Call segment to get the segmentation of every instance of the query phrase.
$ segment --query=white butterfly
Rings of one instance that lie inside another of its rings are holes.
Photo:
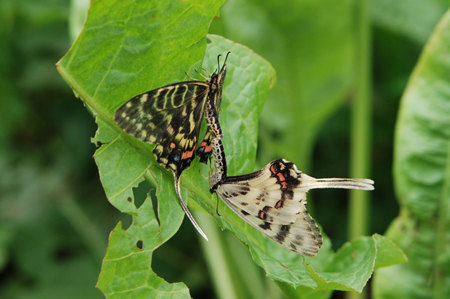
[[[322,245],[322,236],[314,220],[306,210],[306,194],[310,189],[327,188],[336,188],[370,190],[374,189],[372,179],[357,179],[335,178],[316,179],[301,172],[293,163],[283,159],[278,159],[269,163],[261,170],[246,175],[227,177],[219,181],[215,172],[210,179],[211,192],[215,191],[222,200],[237,214],[248,223],[291,251],[307,256],[315,256]]]

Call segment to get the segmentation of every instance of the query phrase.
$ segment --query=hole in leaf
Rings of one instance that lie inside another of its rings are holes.
[[[142,250],[144,245],[142,240],[138,240],[136,243],[137,248],[141,250]]]
[[[133,220],[131,215],[123,213],[119,216],[119,217],[122,223],[122,227],[125,231],[126,230],[131,226]]]
[[[127,201],[131,203],[132,202],[132,198],[130,196],[129,198],[128,196]]]
[[[149,193],[149,194],[151,198],[155,215],[156,219],[158,222],[159,225],[160,223],[158,212],[158,203],[156,193],[156,188],[152,187],[154,188],[150,188]]]
[[[137,188],[133,188],[134,199],[134,203],[136,207],[136,208],[140,208],[140,207],[144,202],[151,187],[151,185],[145,180],[139,184]]]

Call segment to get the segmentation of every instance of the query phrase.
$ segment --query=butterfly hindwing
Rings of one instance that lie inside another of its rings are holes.
[[[295,222],[287,224],[282,224],[276,219],[271,219],[271,222],[264,220],[259,217],[249,213],[244,209],[235,205],[232,199],[227,199],[223,196],[221,196],[222,200],[237,214],[248,223],[272,239],[290,250],[303,255],[310,256],[315,256],[322,245],[322,238],[319,230],[314,220],[310,217],[303,204],[296,203],[297,205],[302,211],[295,213]]]
[[[115,119],[118,125],[128,133],[148,143],[156,144],[154,151],[157,161],[178,175],[189,166],[195,155],[195,148],[197,144],[200,127],[206,101],[208,96],[209,88],[208,83],[197,81],[186,81],[165,86],[136,96],[120,107],[115,114]]]
[[[274,240],[292,251],[309,256],[316,255],[322,244],[322,237],[316,224],[306,210],[306,191],[297,188],[301,183],[301,172],[298,171],[293,163],[281,159],[270,162],[263,170],[242,176],[228,177],[223,183],[218,186],[216,191],[220,197],[233,211],[250,224]]]
[[[202,142],[201,142],[199,147],[197,151],[197,155],[199,156],[200,162],[205,163],[207,162],[211,154],[212,150],[211,132],[208,130],[207,130],[204,137]]]

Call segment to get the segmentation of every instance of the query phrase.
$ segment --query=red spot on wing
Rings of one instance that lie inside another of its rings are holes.
[[[270,171],[274,174],[276,174],[276,172],[273,164],[270,168]]]
[[[265,220],[266,216],[266,213],[265,212],[261,210],[260,212],[259,210],[258,217],[259,218],[263,220]]]
[[[281,172],[276,174],[280,182],[282,182],[286,180],[283,174]]]
[[[276,203],[275,208],[277,208],[277,209],[282,207],[283,206],[283,202],[284,201],[280,200]]]
[[[181,159],[183,160],[185,159],[192,158],[193,155],[196,147],[196,145],[193,145],[195,146],[191,149],[193,150],[187,151],[182,153]]]
[[[282,189],[286,189],[287,188],[287,184],[285,176],[280,172],[276,173],[274,171],[276,170],[272,169],[273,165],[271,168],[272,173],[273,172],[277,176],[278,180],[282,187]]]
[[[211,152],[212,150],[212,145],[211,144],[207,146],[206,145],[204,152],[207,153]]]
[[[176,147],[175,143],[171,142],[170,144],[170,148],[173,149]]]

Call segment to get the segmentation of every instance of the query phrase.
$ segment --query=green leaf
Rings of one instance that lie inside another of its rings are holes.
[[[317,271],[310,265],[306,265],[308,273],[318,285],[318,289],[331,289],[361,292],[372,274],[375,267],[385,267],[401,263],[405,261],[401,251],[390,242],[382,236],[376,234],[371,237],[362,237],[353,241],[345,243],[341,248],[324,266],[323,271]]]
[[[137,211],[133,223],[127,231],[123,229],[120,222],[110,235],[108,251],[103,261],[102,271],[97,286],[104,294],[110,297],[116,297],[129,296],[141,298],[148,298],[162,296],[177,296],[189,298],[189,293],[187,287],[181,283],[170,284],[159,277],[151,270],[151,261],[153,252],[158,244],[158,235],[159,225],[155,217],[152,205],[152,201],[147,199]]]
[[[194,5],[182,1],[175,4],[153,3],[125,4],[121,2],[107,2],[99,1],[92,4],[84,30],[68,53],[58,65],[58,70],[95,116],[99,127],[93,142],[103,145],[94,153],[101,180],[109,201],[118,209],[133,216],[133,224],[125,230],[120,223],[111,234],[107,253],[97,286],[108,296],[154,296],[158,295],[189,296],[187,288],[182,284],[168,284],[152,272],[151,263],[153,251],[170,238],[178,230],[184,215],[175,196],[172,174],[155,162],[152,152],[153,145],[146,144],[120,130],[113,120],[114,111],[127,100],[139,93],[170,83],[185,79],[185,72],[199,67],[205,50],[207,28],[213,15],[217,13],[219,3]],[[255,262],[263,268],[269,277],[293,285],[325,290],[338,289],[360,291],[372,272],[377,254],[376,242],[370,238],[353,242],[333,257],[328,238],[316,258],[305,258],[289,251],[263,235],[238,217],[221,202],[219,207],[222,217],[217,217],[215,198],[209,193],[208,178],[208,167],[194,163],[181,177],[183,198],[192,206],[201,206],[212,215],[221,226],[233,232],[249,249]],[[224,144],[231,176],[254,171],[259,120],[267,92],[274,83],[275,72],[269,63],[245,47],[216,35],[210,35],[203,68],[213,71],[217,66],[217,55],[231,51],[228,63],[228,72],[224,88],[220,119],[224,133]],[[139,208],[135,203],[134,188],[142,189],[144,180],[155,184],[158,207],[154,207],[150,195]],[[350,255],[358,252],[358,259],[349,261]],[[350,271],[361,273],[360,277],[352,277]],[[347,264],[352,266],[345,270]]]
[[[448,58],[450,47],[450,11],[447,11],[435,30],[425,48],[409,82],[401,103],[396,132],[394,169],[396,192],[401,206],[400,215],[391,225],[387,234],[407,255],[408,263],[377,271],[374,290],[375,297],[410,298],[443,298],[450,297],[449,247],[450,229],[450,91],[449,75],[450,71],[450,62]]]
[[[377,247],[378,253],[375,266],[375,269],[379,269],[384,267],[388,267],[393,265],[400,264],[407,262],[407,258],[403,251],[394,243],[390,240],[381,235],[375,234],[373,237],[377,243]]]
[[[445,12],[445,10],[450,6],[450,1],[446,0],[430,0],[426,1],[416,0],[401,0],[397,1],[383,0],[377,0],[375,1],[371,1],[371,13],[375,24],[388,30],[405,36],[421,44],[425,43],[429,37],[436,23]]]
[[[103,263],[103,269],[97,285],[108,296],[127,294],[131,296],[168,294],[189,297],[188,289],[182,284],[168,284],[154,274],[151,269],[152,252],[174,234],[181,224],[184,215],[177,201],[170,173],[164,170],[155,162],[152,152],[152,145],[145,144],[123,132],[114,122],[113,113],[126,100],[141,92],[184,79],[185,72],[201,62],[206,48],[206,36],[211,19],[218,14],[222,1],[172,2],[151,1],[132,3],[120,1],[92,1],[84,29],[71,49],[58,64],[58,71],[80,97],[95,117],[99,128],[92,142],[104,144],[96,151],[95,156],[103,186],[109,201],[121,211],[133,215],[133,224],[125,231],[120,223],[111,235],[107,254]],[[137,187],[145,178],[157,185],[156,194],[158,198],[157,218],[150,197],[138,209],[134,202],[133,188]]]

